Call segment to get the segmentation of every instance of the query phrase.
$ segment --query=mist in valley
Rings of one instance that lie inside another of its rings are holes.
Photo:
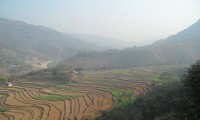
[[[0,120],[94,120],[200,120],[200,98],[199,94],[200,82],[200,19],[200,1],[196,0],[168,0],[170,1],[156,0],[143,1],[135,0],[95,0],[75,1],[63,0],[58,1],[48,0],[16,1],[0,0]]]

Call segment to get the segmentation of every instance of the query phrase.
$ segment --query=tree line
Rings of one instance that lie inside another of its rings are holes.
[[[136,102],[130,104],[126,106],[120,106],[113,109],[109,111],[104,112],[102,116],[96,119],[101,120],[200,120],[200,65],[200,61],[197,61],[197,62],[193,64],[188,68],[186,72],[181,75],[181,81],[173,81],[163,84],[165,85],[155,87],[145,95],[137,98]]]

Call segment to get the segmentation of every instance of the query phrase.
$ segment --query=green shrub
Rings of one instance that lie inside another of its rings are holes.
[[[6,108],[0,107],[0,112],[7,112],[9,110]]]

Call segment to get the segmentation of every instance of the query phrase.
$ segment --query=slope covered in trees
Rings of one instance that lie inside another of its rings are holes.
[[[123,67],[138,66],[160,65],[177,64],[186,64],[191,63],[200,58],[200,33],[199,35],[200,29],[200,20],[188,28],[174,35],[169,37],[164,40],[161,40],[156,42],[151,45],[140,47],[135,47],[129,48],[122,50],[110,50],[103,52],[82,53],[77,55],[71,59],[66,62],[69,64],[73,64],[87,68],[102,68],[106,67],[111,68]]]
[[[67,35],[56,31],[52,29],[45,27],[28,24],[24,22],[20,21],[9,20],[0,18],[0,63],[6,63],[4,62],[10,63],[8,62],[14,63],[13,60],[17,61],[18,60],[23,60],[28,58],[41,57],[55,57],[68,58],[75,55],[76,54],[81,51],[86,51],[101,50],[102,48],[86,42],[84,42],[76,38]]]
[[[0,75],[4,75],[8,73],[13,73],[26,72],[31,70],[31,69],[35,70],[35,66],[39,65],[43,62],[51,61],[56,60],[60,60],[64,59],[69,58],[77,54],[78,52],[83,51],[87,52],[97,50],[103,50],[103,48],[93,44],[79,40],[78,38],[75,38],[65,34],[46,27],[38,26],[30,24],[20,21],[4,19],[0,18]]]

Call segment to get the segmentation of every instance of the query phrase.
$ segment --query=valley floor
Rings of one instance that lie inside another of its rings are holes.
[[[94,119],[98,116],[104,111],[111,109],[115,106],[120,105],[126,105],[129,103],[134,101],[138,95],[144,94],[151,89],[151,85],[159,85],[160,83],[158,76],[163,72],[170,71],[176,74],[172,74],[172,78],[177,79],[177,74],[176,71],[171,71],[172,69],[178,71],[184,67],[184,66],[179,67],[175,66],[164,66],[160,67],[141,67],[125,69],[120,69],[97,71],[84,71],[81,75],[81,79],[72,82],[66,85],[64,81],[56,81],[52,79],[47,79],[26,77],[15,82],[12,87],[0,87],[0,119],[3,120],[79,120]]]

